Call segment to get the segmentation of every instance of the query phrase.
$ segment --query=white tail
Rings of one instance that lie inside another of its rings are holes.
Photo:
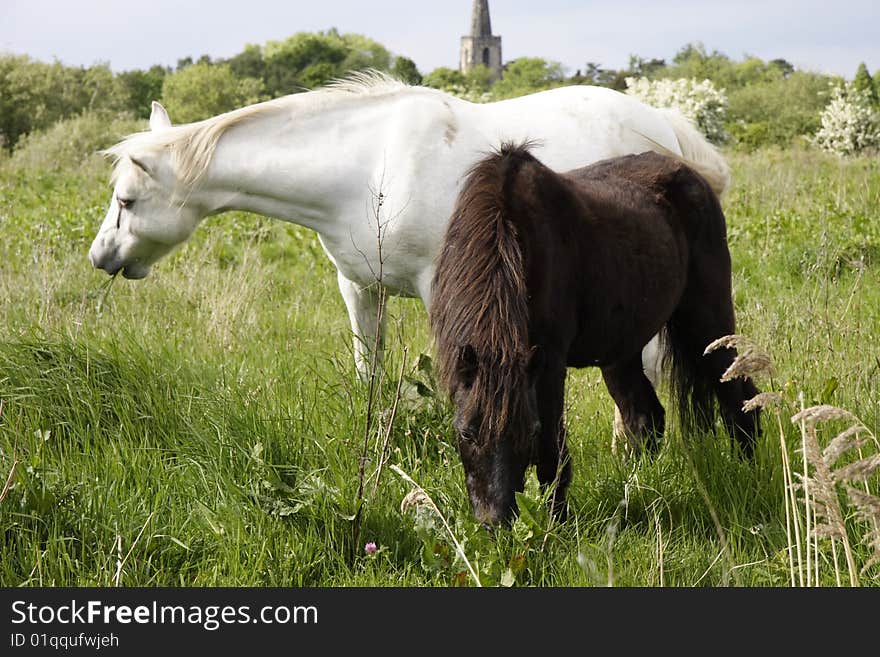
[[[730,169],[725,159],[721,154],[699,131],[688,119],[677,110],[669,108],[658,109],[668,121],[676,135],[682,154],[675,153],[639,131],[640,135],[652,144],[652,149],[660,153],[683,161],[705,178],[717,195],[721,197],[730,184]]]

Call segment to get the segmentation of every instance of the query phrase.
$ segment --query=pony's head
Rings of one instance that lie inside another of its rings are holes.
[[[456,411],[453,425],[457,433],[458,447],[465,474],[465,480],[471,504],[476,517],[484,525],[491,526],[508,522],[516,512],[515,492],[524,490],[525,471],[533,459],[541,426],[538,413],[536,383],[540,357],[534,349],[508,363],[500,363],[494,356],[482,357],[470,345],[459,349],[455,369],[448,383]]]
[[[127,278],[138,279],[146,277],[154,263],[188,238],[204,216],[206,211],[180,193],[177,175],[172,164],[167,141],[161,134],[172,129],[168,115],[160,104],[154,102],[150,122],[150,131],[130,137],[108,151],[117,160],[113,176],[114,190],[105,218],[90,248],[89,257],[93,266],[113,275],[120,272]]]
[[[534,160],[524,147],[506,146],[475,164],[468,174],[456,202],[435,269],[429,315],[436,344],[439,379],[456,406],[455,428],[469,496],[476,517],[485,524],[492,525],[508,521],[516,511],[515,493],[524,487],[525,472],[534,455],[540,426],[536,383],[542,368],[543,352],[531,345],[526,267],[528,239],[521,239],[517,207],[508,197],[522,168]]]

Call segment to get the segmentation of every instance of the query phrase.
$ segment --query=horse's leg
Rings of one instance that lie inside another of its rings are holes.
[[[377,289],[378,283],[364,287],[348,279],[339,271],[338,276],[338,284],[349,314],[354,341],[353,346],[356,370],[360,378],[365,381],[369,379],[373,363],[373,351],[376,347],[376,363],[381,362],[384,345],[384,313],[379,314],[379,295]]]
[[[661,375],[662,351],[660,334],[658,333],[646,344],[642,351],[642,361],[643,371],[656,391]],[[619,407],[615,404],[612,438],[612,452],[616,457],[618,453],[618,444],[624,441],[626,437],[626,424]]]
[[[646,447],[650,451],[656,451],[665,428],[665,412],[657,397],[655,390],[643,367],[641,353],[628,359],[602,368],[603,377],[607,388],[620,411],[622,423],[625,431],[623,433],[632,452],[637,455]]]
[[[760,429],[759,411],[744,412],[742,408],[744,402],[758,394],[758,389],[750,378],[738,378],[723,383],[719,380],[736,357],[736,351],[732,349],[719,349],[704,357],[719,403],[722,418],[729,436],[737,441],[746,456],[752,457],[757,434]]]
[[[679,345],[676,350],[696,363],[698,377],[713,390],[718,400],[723,421],[730,437],[738,442],[746,456],[751,456],[757,434],[760,429],[758,410],[747,413],[742,410],[743,403],[759,392],[750,378],[739,378],[726,382],[719,381],[723,374],[737,356],[736,350],[732,348],[719,349],[707,355],[703,355],[706,346],[717,338],[735,333],[735,313],[732,300],[729,265],[723,266],[724,261],[729,262],[729,256],[725,249],[714,254],[708,249],[694,248],[688,282],[681,301],[673,316]]]
[[[552,497],[552,511],[561,521],[567,513],[566,492],[571,479],[571,466],[566,440],[566,432],[563,420],[564,391],[566,371],[564,361],[557,359],[546,359],[544,366],[536,382],[538,411],[541,424],[537,447],[536,474],[542,490],[555,484]]]

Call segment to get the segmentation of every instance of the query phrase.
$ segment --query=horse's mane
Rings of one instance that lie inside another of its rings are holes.
[[[476,375],[470,397],[483,422],[480,433],[500,436],[519,412],[524,401],[524,384],[530,355],[528,297],[525,276],[525,256],[519,230],[507,201],[512,183],[524,161],[536,162],[524,145],[503,144],[501,148],[470,168],[456,203],[436,266],[429,317],[435,338],[440,383],[451,393],[461,383],[463,358],[475,358]]]
[[[120,163],[134,148],[159,152],[166,149],[170,152],[172,165],[181,184],[187,187],[195,184],[208,168],[221,137],[230,129],[251,119],[293,109],[307,111],[310,106],[319,107],[322,103],[354,97],[378,97],[413,88],[389,74],[374,70],[366,70],[349,74],[309,93],[298,93],[244,107],[197,122],[175,126],[159,131],[145,131],[130,135],[103,152],[115,161],[114,180],[118,174]]]

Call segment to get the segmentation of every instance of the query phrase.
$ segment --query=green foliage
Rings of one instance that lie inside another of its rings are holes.
[[[247,44],[242,52],[224,61],[238,78],[248,78],[263,79],[265,74],[265,65],[261,47],[255,44]]]
[[[59,62],[48,64],[33,60],[26,56],[0,55],[0,147],[12,148],[21,136],[47,127],[59,120],[76,114],[87,109],[117,111],[124,108],[124,101],[111,71],[106,65],[97,65],[90,68],[65,67]]]
[[[398,56],[395,59],[390,71],[397,78],[409,84],[418,85],[422,83],[422,76],[413,60],[405,57]]]
[[[124,72],[117,75],[117,81],[126,99],[124,103],[125,108],[140,118],[149,119],[152,101],[159,100],[162,96],[163,83],[168,71],[160,66],[153,66],[148,71],[136,70]]]
[[[812,134],[820,126],[820,114],[828,100],[828,77],[819,74],[797,71],[788,76],[767,82],[748,85],[735,89],[728,94],[728,109],[730,118],[727,128],[737,145],[748,149],[752,149],[771,144],[784,146],[793,142],[798,136]]]
[[[385,47],[373,40],[358,34],[340,34],[335,28],[325,32],[301,32],[285,40],[267,42],[263,49],[263,83],[268,94],[273,97],[297,92],[318,87],[333,79],[343,77],[350,72],[372,68],[387,71],[391,64],[391,56]],[[248,56],[253,59],[253,52]]]
[[[644,77],[651,78],[659,74],[665,69],[667,65],[664,59],[653,58],[651,59],[645,59],[635,55],[631,55],[629,59],[628,71],[631,77]]]
[[[869,103],[875,106],[879,103],[875,83],[864,62],[861,62],[858,67],[856,73],[852,82],[853,88],[857,91],[864,93]]]
[[[457,86],[465,86],[465,77],[459,70],[446,67],[438,67],[433,70],[424,77],[422,84],[429,87],[444,90]]]
[[[187,123],[200,120],[265,99],[262,82],[253,78],[237,78],[228,65],[212,65],[204,63],[197,63],[174,72],[165,78],[162,91],[162,101],[174,123]]]
[[[30,134],[20,140],[8,162],[12,168],[34,172],[57,171],[74,171],[84,166],[101,166],[94,161],[103,157],[97,152],[112,145],[128,134],[146,129],[146,123],[128,114],[111,114],[105,111],[88,111],[83,114],[59,121],[47,130]]]
[[[827,92],[831,77],[807,71],[799,71],[787,60],[779,58],[766,62],[754,56],[745,56],[742,61],[735,61],[717,51],[708,52],[702,43],[693,43],[685,46],[677,53],[671,65],[646,66],[641,58],[632,58],[630,64],[631,69],[646,69],[646,78],[684,78],[709,79],[719,88],[724,90],[728,99],[728,118],[726,129],[737,146],[747,150],[773,144],[786,146],[802,136],[812,134],[819,126],[821,112],[828,99]]]
[[[473,66],[465,75],[459,71],[444,67],[436,68],[423,79],[423,85],[439,89],[473,102],[486,102],[492,99],[490,92],[492,85],[492,71],[484,65]]]
[[[518,58],[506,64],[501,79],[492,86],[492,95],[494,99],[502,99],[514,97],[563,85],[565,81],[562,65],[557,62],[549,62],[541,58]]]
[[[710,79],[715,85],[729,91],[751,85],[760,84],[781,80],[791,74],[793,67],[783,59],[766,62],[757,57],[747,56],[740,62],[734,61],[716,50],[709,54],[701,43],[687,45],[678,52],[674,59],[674,64],[654,71],[655,77],[670,78],[692,77],[698,79]]]

